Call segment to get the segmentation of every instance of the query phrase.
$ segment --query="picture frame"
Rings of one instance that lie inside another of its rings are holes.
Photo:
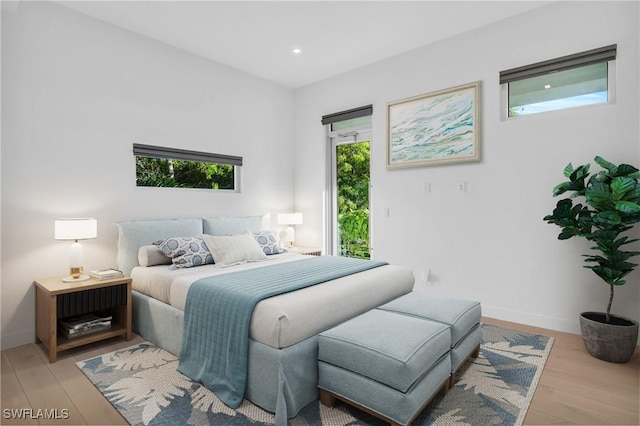
[[[475,82],[450,88],[388,103],[387,108],[387,169],[413,167],[479,161],[479,151],[478,95],[480,82]]]

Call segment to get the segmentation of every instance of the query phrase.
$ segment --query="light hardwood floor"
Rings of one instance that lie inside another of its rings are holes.
[[[613,364],[595,359],[586,353],[580,336],[486,318],[482,318],[484,322],[519,330],[551,336],[555,341],[525,420],[525,425],[577,424],[584,425],[639,425],[640,350],[636,350],[632,361],[626,364]],[[135,344],[143,340],[138,335],[131,341],[127,342],[120,338],[115,338],[60,353],[56,363],[50,364],[44,347],[39,344],[30,344],[2,351],[1,378],[1,424],[58,424],[127,425],[126,421],[120,415],[75,366],[75,362]],[[35,415],[38,409],[59,409],[68,409],[68,419],[50,420],[5,420],[6,409],[32,409]]]

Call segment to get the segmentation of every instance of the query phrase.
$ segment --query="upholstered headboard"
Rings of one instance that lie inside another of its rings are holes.
[[[265,216],[247,216],[243,217],[224,217],[202,218],[120,221],[115,224],[117,232],[117,261],[118,267],[125,275],[129,275],[134,267],[139,265],[138,258],[138,252],[141,246],[149,245],[156,241],[173,237],[192,237],[207,234],[220,236],[237,234],[247,231],[258,232],[262,230]]]

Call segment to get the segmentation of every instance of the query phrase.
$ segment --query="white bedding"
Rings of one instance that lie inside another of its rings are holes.
[[[414,276],[410,269],[394,265],[383,266],[300,290],[265,299],[257,304],[253,314],[250,329],[250,338],[275,348],[283,348],[292,345],[388,301],[411,291],[414,284]],[[266,261],[247,263],[230,267],[222,268],[211,265],[174,270],[170,270],[168,265],[145,267],[135,267],[131,273],[133,289],[184,311],[189,286],[194,282],[207,276],[229,273],[240,270],[265,266],[270,264],[295,261],[308,257],[291,253],[268,256]]]

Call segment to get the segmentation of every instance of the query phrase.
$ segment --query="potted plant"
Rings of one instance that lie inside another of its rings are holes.
[[[594,161],[603,169],[589,177],[590,164],[583,165],[574,169],[571,163],[564,168],[564,175],[568,180],[555,186],[553,193],[554,197],[568,192],[571,197],[560,200],[551,215],[544,216],[544,220],[562,228],[557,239],[566,240],[575,236],[582,237],[596,245],[590,247],[594,252],[585,255],[585,268],[590,269],[609,285],[609,295],[606,312],[583,312],[580,317],[581,330],[586,349],[594,357],[612,362],[628,362],[634,353],[638,336],[638,322],[628,318],[611,314],[611,308],[614,296],[614,288],[626,284],[625,276],[632,272],[637,265],[628,259],[640,254],[638,251],[623,251],[623,247],[638,240],[623,234],[632,229],[640,220],[640,173],[637,168],[626,164],[615,165],[596,155]],[[579,197],[583,197],[584,205],[575,200]]]

